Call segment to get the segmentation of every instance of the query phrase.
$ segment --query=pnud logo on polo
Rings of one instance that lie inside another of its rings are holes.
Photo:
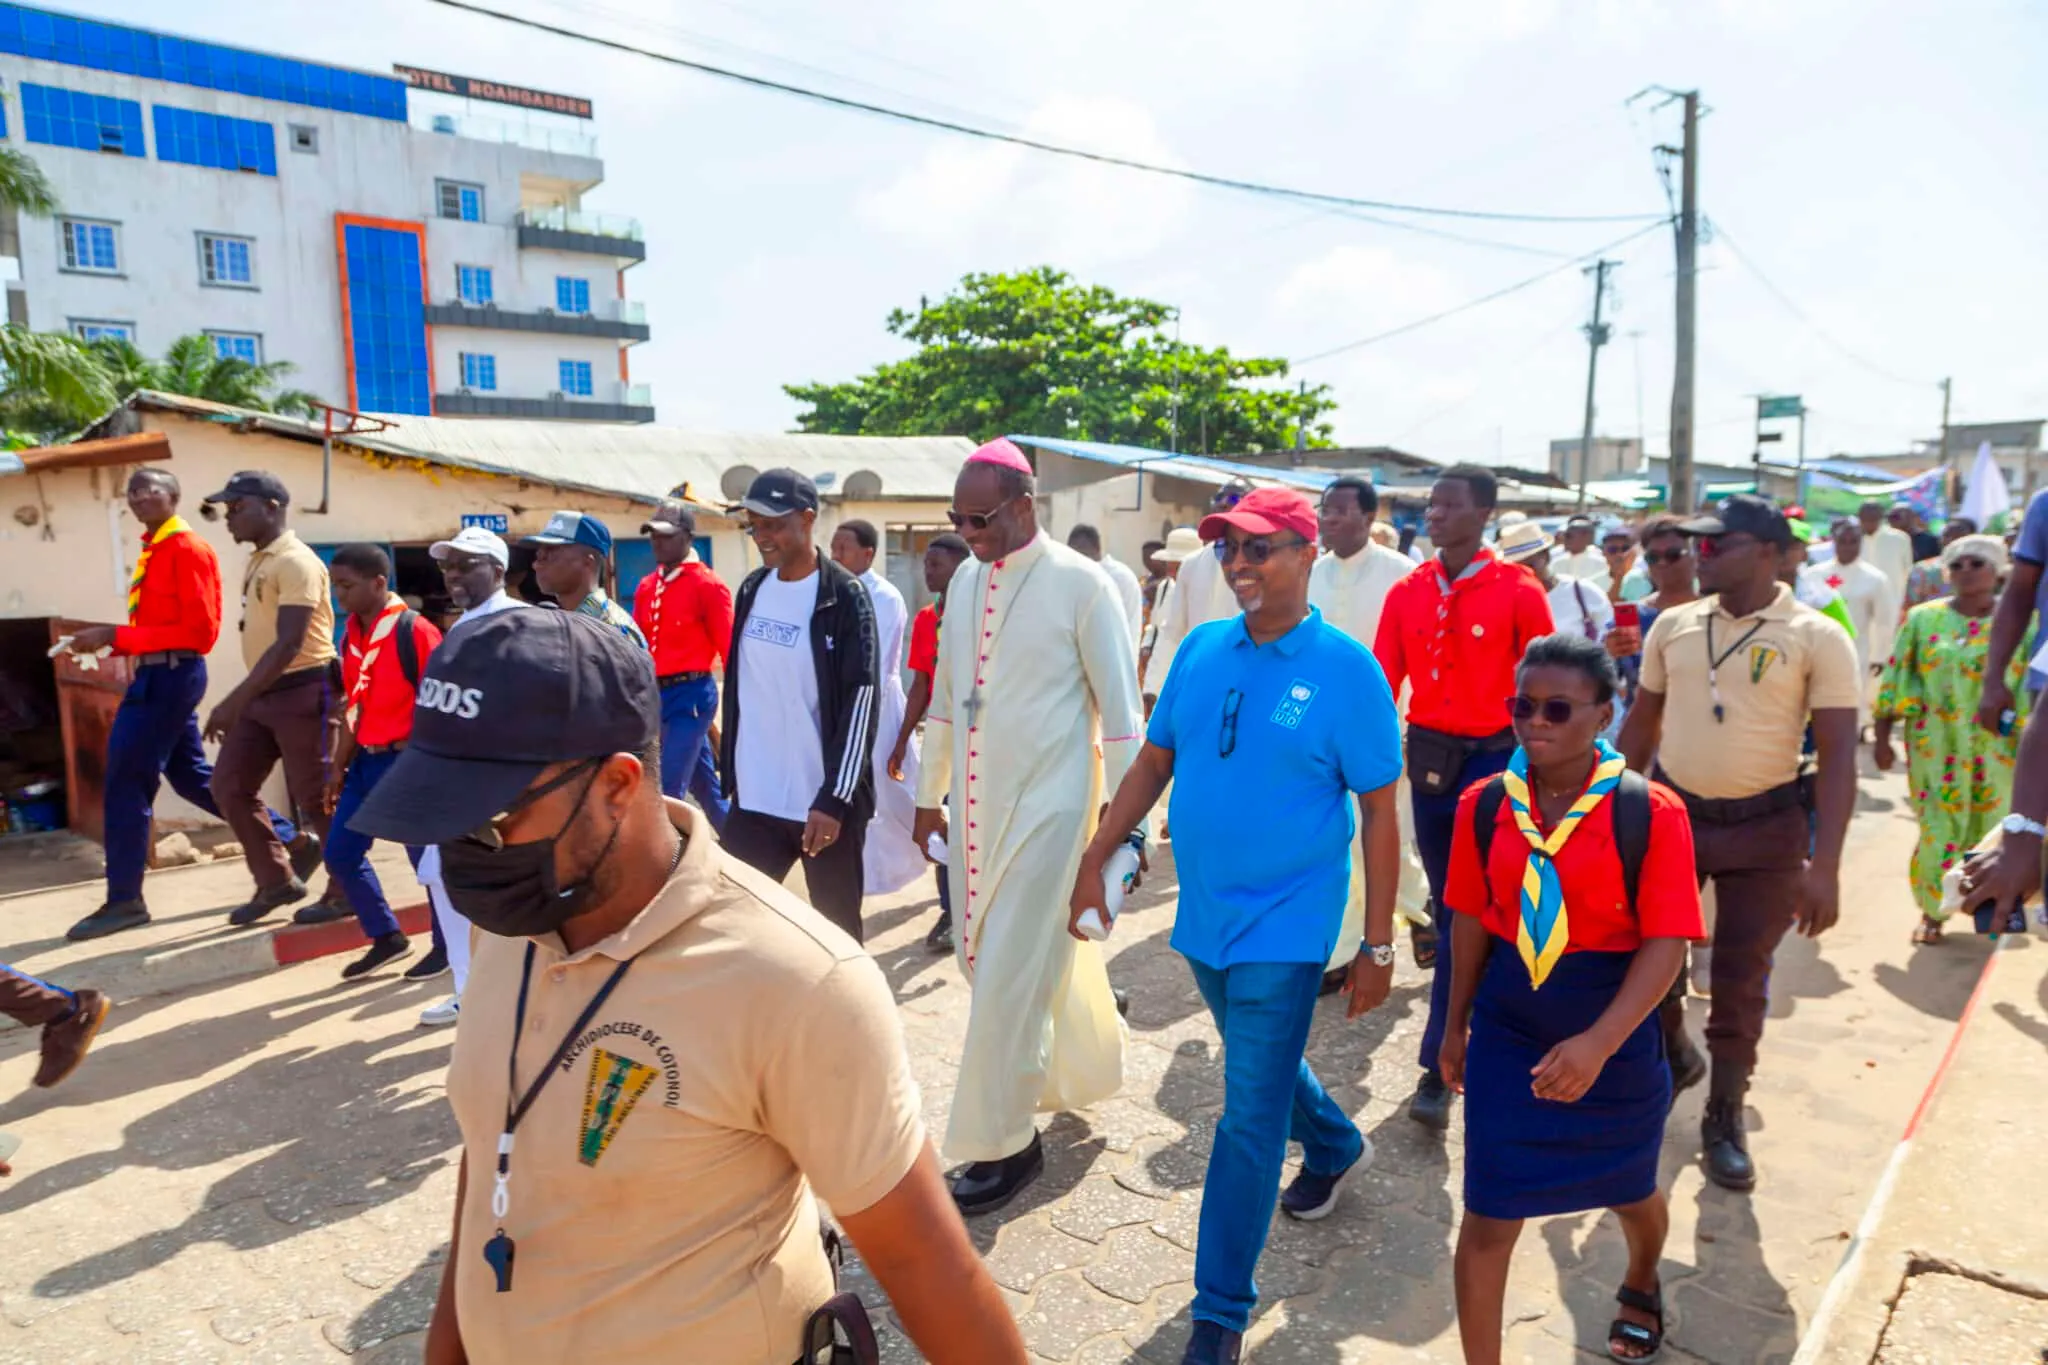
[[[1295,679],[1288,686],[1270,719],[1273,723],[1289,729],[1298,728],[1319,690],[1316,685],[1300,679]]]

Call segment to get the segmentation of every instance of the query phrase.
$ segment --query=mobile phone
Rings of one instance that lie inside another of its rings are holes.
[[[1619,629],[1636,629],[1640,627],[1640,610],[1636,603],[1621,603],[1614,606],[1615,626]]]

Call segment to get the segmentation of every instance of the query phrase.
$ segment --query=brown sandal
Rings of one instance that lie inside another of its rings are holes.
[[[1912,934],[1911,941],[1915,946],[1929,946],[1938,945],[1944,941],[1943,926],[1938,922],[1923,918]]]

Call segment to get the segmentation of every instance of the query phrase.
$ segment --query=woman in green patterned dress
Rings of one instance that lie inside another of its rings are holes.
[[[1894,767],[1893,729],[1903,729],[1910,796],[1921,830],[1910,868],[1911,887],[1923,918],[1912,938],[1916,944],[1937,944],[1942,937],[1941,879],[2002,817],[2007,810],[2020,728],[2026,720],[2024,673],[2032,651],[2031,635],[2014,654],[2011,683],[2019,713],[2003,735],[1990,735],[1975,723],[2000,579],[2008,563],[2006,547],[1996,536],[1966,535],[1947,546],[1942,557],[1953,595],[1912,608],[1907,614],[1884,677],[1875,712],[1875,760],[1882,771]]]

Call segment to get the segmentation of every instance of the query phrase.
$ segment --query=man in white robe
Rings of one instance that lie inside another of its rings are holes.
[[[1408,557],[1377,542],[1373,534],[1379,496],[1368,479],[1346,474],[1332,481],[1324,490],[1318,512],[1322,553],[1311,568],[1308,598],[1328,622],[1370,650],[1376,638],[1382,606],[1390,589],[1415,568]],[[1396,799],[1403,851],[1396,909],[1408,923],[1418,962],[1434,962],[1435,933],[1427,907],[1428,890],[1423,868],[1413,851],[1412,804],[1404,784]],[[1337,942],[1324,977],[1325,994],[1340,990],[1366,926],[1363,830],[1353,835],[1351,888]]]
[[[902,679],[908,615],[907,606],[898,588],[873,570],[881,542],[876,527],[863,520],[849,520],[835,529],[830,547],[833,560],[855,575],[870,595],[876,623],[880,683],[878,716],[872,762],[876,799],[875,814],[868,824],[863,845],[863,893],[867,896],[893,894],[922,876],[928,860],[912,838],[919,753],[915,736],[905,748],[900,781],[890,775],[889,764],[902,723],[907,699]]]
[[[1141,653],[1142,695],[1154,698],[1162,688],[1178,646],[1179,637],[1169,634],[1167,627],[1179,592],[1179,577],[1189,560],[1206,554],[1213,558],[1213,554],[1200,540],[1194,527],[1179,527],[1170,531],[1164,545],[1152,556],[1164,573],[1152,611],[1148,636]]]
[[[1911,537],[1906,531],[1888,523],[1885,504],[1875,501],[1867,501],[1858,508],[1857,523],[1863,535],[1863,550],[1859,558],[1882,573],[1890,584],[1895,597],[1903,600],[1906,582],[1916,558]]]
[[[1141,745],[1135,657],[1118,595],[1099,567],[1038,532],[1029,463],[1012,443],[1000,439],[976,451],[956,482],[954,520],[974,553],[952,578],[943,614],[918,796],[916,842],[945,831],[958,957],[973,996],[944,1149],[950,1159],[971,1162],[954,1180],[953,1196],[964,1214],[1003,1206],[1044,1168],[1034,1113],[1084,1108],[1121,1088],[1125,1037],[1100,947],[1069,936],[1065,909],[1081,853],[1108,792],[1113,791]]]
[[[1834,558],[1815,567],[1816,576],[1839,592],[1852,622],[1863,689],[1858,726],[1868,726],[1877,687],[1877,675],[1888,662],[1900,615],[1900,600],[1887,575],[1864,556],[1865,536],[1859,523],[1845,517],[1834,524]]]
[[[1163,621],[1155,610],[1157,629],[1148,676],[1148,691],[1157,692],[1181,640],[1196,627],[1209,621],[1232,618],[1241,612],[1211,547],[1200,545],[1196,536],[1196,548],[1182,560]],[[1212,513],[1230,510],[1252,488],[1247,480],[1235,479],[1218,490],[1209,506]],[[1175,532],[1168,539],[1169,550],[1173,549]]]
[[[1092,525],[1080,524],[1072,528],[1067,537],[1067,546],[1099,565],[1110,578],[1117,591],[1119,600],[1128,620],[1134,651],[1138,648],[1142,640],[1144,624],[1143,588],[1134,571],[1104,551],[1099,530]]]

